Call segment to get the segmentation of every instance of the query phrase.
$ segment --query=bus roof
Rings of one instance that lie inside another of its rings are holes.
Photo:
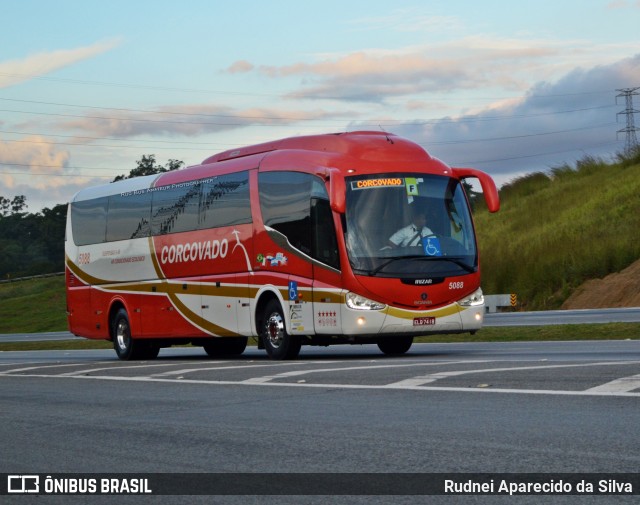
[[[428,167],[435,173],[451,173],[450,168],[439,160],[430,156],[421,146],[409,140],[390,133],[379,131],[356,131],[352,132],[324,134],[291,137],[254,145],[228,150],[206,158],[201,164],[188,167],[184,169],[134,178],[81,190],[72,198],[72,202],[102,197],[120,193],[125,193],[217,175],[216,164],[221,163],[220,168],[225,168],[224,172],[260,167],[265,170],[284,169],[298,169],[315,166],[316,171],[322,171],[329,167],[336,168],[352,167],[357,160],[364,162],[373,170],[381,170],[387,163],[389,167],[408,169],[412,166]],[[289,155],[296,152],[296,156]]]
[[[280,150],[298,150],[334,153],[362,159],[368,159],[373,156],[378,160],[386,154],[395,160],[407,157],[414,158],[418,156],[424,158],[431,158],[425,150],[418,145],[408,140],[390,133],[373,131],[356,131],[352,132],[325,134],[291,137],[264,143],[228,150],[209,157],[202,162],[203,165],[252,155]],[[397,146],[392,150],[387,148],[391,145]]]
[[[152,175],[136,177],[102,185],[86,188],[79,191],[72,197],[71,202],[89,200],[121,193],[128,193],[134,191],[146,190],[154,185],[154,181],[160,177],[160,174],[152,174]]]

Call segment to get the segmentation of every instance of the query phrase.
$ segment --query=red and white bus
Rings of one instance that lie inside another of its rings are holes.
[[[274,359],[295,359],[302,345],[319,345],[376,343],[385,354],[402,354],[409,349],[416,335],[474,332],[481,327],[484,311],[477,246],[469,205],[461,180],[472,176],[479,179],[489,211],[499,210],[498,194],[493,180],[480,170],[448,167],[411,141],[383,132],[355,132],[295,137],[223,152],[185,169],[131,179],[79,191],[69,203],[66,234],[66,278],[69,331],[86,338],[111,340],[120,359],[154,359],[161,347],[189,343],[200,346],[211,356],[242,354],[250,336]]]

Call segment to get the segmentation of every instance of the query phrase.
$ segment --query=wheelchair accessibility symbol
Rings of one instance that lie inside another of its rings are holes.
[[[437,237],[426,237],[422,239],[423,248],[425,255],[430,256],[442,256],[440,241]]]
[[[289,281],[288,287],[289,296],[289,300],[292,301],[297,301],[298,297],[298,283],[295,281]]]

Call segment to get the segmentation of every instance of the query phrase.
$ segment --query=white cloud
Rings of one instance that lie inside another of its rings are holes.
[[[607,5],[607,9],[622,9],[630,7],[633,8],[640,8],[640,0],[631,1],[623,0],[611,0]]]
[[[195,137],[201,135],[235,130],[255,125],[272,126],[294,125],[304,121],[315,121],[325,119],[358,117],[358,113],[347,110],[335,112],[320,110],[285,110],[262,108],[234,109],[230,107],[206,104],[157,107],[156,111],[138,112],[106,111],[99,116],[92,115],[85,118],[59,123],[59,127],[72,131],[79,131],[100,137],[131,138],[144,135],[159,136],[180,136]]]
[[[69,184],[68,178],[62,176],[70,158],[70,153],[66,151],[57,151],[52,143],[39,136],[29,136],[18,140],[4,142],[0,140],[0,181],[3,188],[3,196],[12,197],[20,194],[29,195],[40,194],[43,201],[49,201],[61,189]],[[27,202],[31,208],[31,198],[27,198]],[[38,204],[35,208],[42,207]]]
[[[47,172],[51,174],[60,174],[68,163],[70,156],[69,152],[65,151],[56,151],[54,144],[40,136],[29,136],[22,139],[13,141],[0,141],[0,165],[5,165],[11,168],[13,172]]]
[[[65,67],[108,51],[120,44],[120,39],[113,39],[96,43],[89,46],[66,50],[59,50],[34,54],[25,57],[21,59],[11,60],[0,62],[0,88],[6,88],[52,72],[61,68]]]
[[[71,152],[64,150],[60,150],[48,139],[34,135],[23,137],[17,140],[0,141],[0,195],[9,198],[19,195],[26,195],[29,212],[36,212],[45,207],[51,207],[57,204],[68,202],[72,195],[84,187],[91,185],[103,184],[108,181],[101,177],[81,175],[77,169],[69,166],[71,158]]]
[[[369,49],[343,54],[317,54],[315,61],[302,61],[280,66],[270,65],[258,66],[243,60],[233,64],[230,68],[238,68],[245,72],[256,72],[273,79],[299,79],[299,88],[285,96],[292,99],[328,99],[346,101],[383,102],[396,97],[410,97],[415,100],[416,95],[434,93],[450,93],[461,90],[499,89],[507,92],[526,91],[534,80],[553,80],[577,66],[591,67],[634,52],[638,47],[621,44],[596,44],[587,40],[563,40],[503,37],[479,35],[454,39],[447,42],[409,47],[398,50]]]
[[[621,150],[622,142],[617,141],[616,131],[624,127],[624,120],[616,121],[616,114],[625,107],[623,102],[615,103],[616,89],[640,84],[640,54],[608,65],[599,65],[586,69],[575,69],[556,81],[541,81],[531,87],[523,98],[493,104],[473,114],[457,118],[444,118],[419,124],[398,124],[387,129],[421,143],[430,153],[450,164],[460,166],[471,165],[487,171],[503,182],[523,173],[545,169],[565,163],[572,163],[586,155],[605,156]]]
[[[226,72],[232,74],[242,73],[246,73],[251,71],[255,68],[251,63],[245,60],[238,60],[226,69]]]

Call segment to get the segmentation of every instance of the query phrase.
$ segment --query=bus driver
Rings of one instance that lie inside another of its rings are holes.
[[[396,232],[389,238],[388,245],[393,248],[400,247],[415,246],[419,246],[423,237],[434,236],[433,232],[426,226],[426,218],[425,214],[420,212],[417,208],[412,210],[412,223]]]

